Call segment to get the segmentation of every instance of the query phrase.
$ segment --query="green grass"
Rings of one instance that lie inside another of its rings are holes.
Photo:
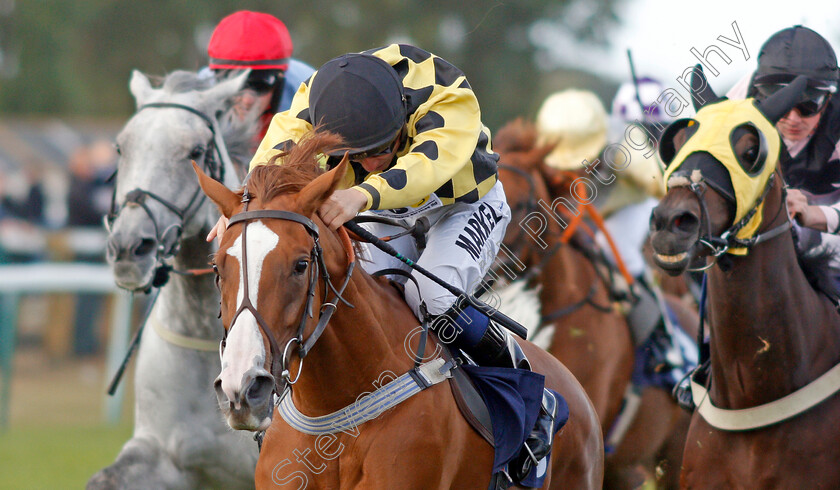
[[[131,436],[131,424],[112,427],[101,426],[89,427],[61,427],[26,429],[13,427],[5,431],[0,431],[0,489],[44,490],[81,489],[94,473],[113,462],[121,447]]]

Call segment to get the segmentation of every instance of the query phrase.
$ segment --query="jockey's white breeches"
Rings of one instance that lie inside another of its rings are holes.
[[[426,237],[426,248],[420,252],[412,236],[403,236],[389,242],[398,252],[446,282],[471,294],[487,273],[495,258],[511,218],[511,214],[501,182],[497,182],[488,193],[474,203],[457,203],[443,206],[434,194],[416,207],[377,211],[369,211],[361,214],[387,217],[410,227],[421,217],[429,220],[430,227]],[[442,314],[452,306],[457,297],[453,294],[402,262],[369,244],[365,244],[361,264],[368,273],[390,268],[397,268],[410,272],[417,282],[419,288],[402,276],[389,276],[394,280],[404,284],[406,301],[416,315],[420,318],[420,301],[425,302],[428,312],[433,315]],[[378,223],[362,223],[364,227],[377,236],[389,236],[404,230],[404,228]]]

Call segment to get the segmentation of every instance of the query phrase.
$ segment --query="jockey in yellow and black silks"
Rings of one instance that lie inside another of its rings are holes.
[[[463,72],[440,57],[411,45],[393,44],[382,48],[340,56],[324,64],[298,89],[289,110],[275,115],[250,167],[267,164],[313,130],[335,132],[343,138],[346,147],[327,156],[325,165],[332,168],[347,153],[350,163],[342,184],[317,211],[324,224],[335,230],[361,212],[380,220],[363,224],[374,236],[395,235],[395,226],[411,228],[421,222],[427,230],[424,247],[407,235],[389,242],[403,256],[459,289],[471,293],[480,283],[496,257],[511,215],[497,171],[498,155],[491,148],[491,132],[483,125],[478,101]],[[454,325],[451,345],[464,351],[480,365],[530,370],[530,363],[508,332],[475,307],[465,306],[450,292],[377,248],[366,247],[367,260],[361,263],[370,272],[399,267],[414,279],[405,289],[405,300],[419,318],[424,318],[424,308],[435,318],[432,329],[440,332],[444,325]],[[509,463],[513,478],[524,478],[549,451],[553,435],[553,421],[557,413],[557,399],[539,386],[543,404],[535,428],[531,429],[519,458]],[[406,276],[390,275],[394,281],[406,283]]]
[[[379,59],[392,68],[393,75],[386,73],[383,77],[393,76],[403,87],[404,109],[395,106],[388,118],[378,117],[374,110],[361,121],[372,127],[386,127],[378,131],[359,125],[341,133],[349,143],[361,152],[367,152],[392,142],[397,130],[404,129],[395,152],[398,158],[391,167],[370,171],[355,163],[352,172],[348,169],[347,184],[353,184],[368,198],[363,210],[395,209],[415,204],[433,195],[444,205],[456,202],[475,202],[493,188],[497,181],[496,164],[498,157],[490,147],[490,131],[481,122],[478,102],[464,75],[459,69],[438,57],[412,46],[394,44],[381,49],[366,52],[369,58]],[[288,111],[275,117],[263,142],[252,161],[252,166],[267,161],[288,141],[295,141],[321,121],[324,111],[331,115],[331,108],[342,100],[329,100],[329,90],[342,90],[339,86],[329,87],[326,98],[323,91],[312,95],[313,86],[319,87],[317,72],[310,82],[301,86]],[[345,107],[343,111],[364,110],[364,104],[388,95],[371,86],[365,93],[352,96],[359,107]]]

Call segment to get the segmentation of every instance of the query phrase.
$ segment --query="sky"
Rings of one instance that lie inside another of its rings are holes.
[[[745,74],[751,73],[755,68],[758,51],[766,39],[779,30],[799,23],[818,32],[830,42],[836,51],[840,53],[840,0],[795,0],[784,2],[728,0],[679,1],[653,0],[624,0],[617,10],[622,24],[611,27],[608,36],[612,44],[607,48],[580,44],[560,30],[544,26],[531,31],[531,39],[553,46],[546,68],[553,69],[552,63],[562,64],[583,69],[619,81],[627,80],[630,76],[627,49],[631,49],[637,76],[653,76],[663,81],[666,86],[679,87],[676,79],[688,67],[698,63],[697,58],[690,52],[693,47],[701,54],[712,44],[718,46],[732,61],[728,64],[716,54],[709,54],[710,63],[719,71],[719,76],[709,76],[711,86],[719,94],[724,93]],[[737,26],[747,50],[748,60],[742,51],[719,40],[720,35],[734,41],[737,39],[733,22]]]

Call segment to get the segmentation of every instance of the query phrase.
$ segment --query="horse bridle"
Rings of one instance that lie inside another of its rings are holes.
[[[716,237],[713,232],[711,221],[706,203],[703,197],[708,186],[701,177],[699,181],[690,180],[689,184],[682,187],[687,187],[697,199],[701,210],[701,230],[705,222],[706,234],[698,237],[697,243],[708,248],[714,260],[702,267],[687,269],[693,272],[703,272],[713,267],[719,258],[731,248],[744,248],[749,249],[758,244],[780,235],[792,227],[789,219],[780,225],[762,233],[758,233],[749,238],[743,239],[736,237],[737,233],[753,218],[774,184],[776,175],[771,173],[764,189],[759,197],[743,218],[734,223],[726,230]],[[785,206],[785,200],[783,196],[777,216]],[[729,201],[729,197],[723,197]],[[679,175],[676,171],[674,175]]]
[[[344,280],[337,290],[333,285],[323,257],[323,253],[320,243],[318,226],[311,219],[294,212],[268,209],[251,211],[247,210],[251,197],[244,187],[242,199],[244,206],[243,211],[231,217],[228,226],[242,222],[241,245],[241,268],[243,276],[243,299],[231,320],[229,328],[233,327],[239,315],[245,311],[250,311],[269,343],[271,356],[271,373],[275,381],[274,392],[282,398],[299,379],[302,369],[303,360],[323,333],[331,317],[335,311],[339,300],[352,308],[355,307],[342,297],[352,275],[356,263],[351,244],[348,249],[349,261]],[[267,323],[250,301],[247,258],[247,230],[249,222],[257,219],[276,219],[295,222],[303,225],[314,242],[310,254],[309,280],[305,306],[298,325],[296,335],[289,340],[281,352],[277,341]],[[316,290],[319,270],[325,284],[325,294],[327,288],[335,294],[331,301],[324,302],[320,305],[318,322],[308,338],[303,338],[308,319],[313,317],[312,305]],[[293,380],[288,369],[289,349],[294,342],[298,345],[298,354],[301,361],[297,375]],[[220,356],[224,351],[229,331],[226,327],[220,346]]]
[[[116,204],[116,184],[113,191],[110,210],[105,219],[105,226],[109,232],[121,209],[130,204],[139,206],[146,212],[153,224],[158,245],[155,258],[157,266],[152,285],[159,288],[165,284],[170,271],[177,272],[165,264],[166,260],[178,254],[181,235],[186,225],[196,214],[206,198],[198,185],[185,208],[180,208],[170,201],[149,190],[137,188],[128,192],[121,206]],[[150,108],[174,108],[188,111],[200,117],[208,126],[212,135],[204,155],[203,169],[214,179],[220,182],[224,182],[226,166],[233,167],[224,141],[221,136],[217,120],[194,108],[186,105],[175,103],[162,102],[145,104],[139,107],[137,112]],[[156,201],[179,218],[180,222],[161,230],[148,203],[150,199]],[[174,229],[175,233],[171,242],[164,241]],[[118,173],[116,169],[108,181],[113,181]]]
[[[527,200],[518,202],[515,207],[511,208],[511,217],[515,216],[520,210],[524,210],[526,218],[533,212],[538,210],[538,203],[535,197],[537,193],[536,188],[536,184],[530,174],[524,170],[514,166],[505,164],[498,164],[498,168],[507,170],[513,172],[526,181],[529,187],[529,195]],[[521,243],[523,237],[524,229],[520,226],[517,234],[511,243]]]

